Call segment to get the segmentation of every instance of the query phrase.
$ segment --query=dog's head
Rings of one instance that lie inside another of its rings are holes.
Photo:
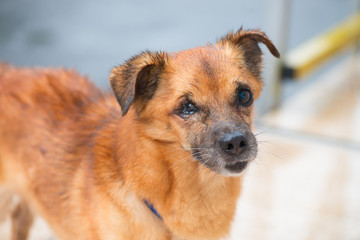
[[[165,144],[179,144],[182,149],[191,153],[193,157],[214,172],[225,175],[238,175],[257,155],[257,142],[251,130],[252,124],[254,101],[258,98],[262,88],[261,71],[261,51],[257,43],[264,43],[275,57],[279,57],[278,51],[264,33],[257,30],[245,31],[241,29],[235,33],[229,33],[215,44],[174,53],[158,53],[144,52],[128,60],[125,64],[113,69],[110,76],[110,84],[125,116],[131,107],[134,112],[136,120],[141,123],[142,135]]]

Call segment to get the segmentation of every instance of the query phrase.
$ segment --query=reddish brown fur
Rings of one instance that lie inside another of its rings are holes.
[[[247,57],[237,43],[223,39],[216,44],[171,54],[154,54],[147,52],[130,59],[126,64],[113,69],[110,79],[116,96],[124,111],[124,117],[114,97],[101,92],[85,79],[70,71],[51,69],[20,69],[5,65],[0,66],[0,181],[14,189],[32,208],[46,219],[60,239],[218,239],[228,234],[240,191],[241,177],[228,177],[214,173],[193,158],[188,150],[196,135],[206,133],[205,125],[210,125],[219,120],[233,117],[235,109],[228,104],[233,98],[234,90],[239,82],[249,85],[257,99],[260,93],[262,84],[258,74],[254,74]],[[188,91],[204,111],[189,121],[182,120],[174,112],[183,96]],[[152,202],[165,220],[160,221],[144,204],[143,198]],[[136,77],[143,68],[150,65],[144,72],[147,88],[135,85]],[[252,121],[252,107],[237,114],[250,126]],[[206,111],[217,112],[210,116]]]

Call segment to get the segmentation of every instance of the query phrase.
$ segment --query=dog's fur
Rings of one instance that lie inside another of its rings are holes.
[[[240,30],[235,33],[230,33],[214,44],[174,53],[161,53],[144,52],[130,59],[124,64],[113,69],[110,75],[110,81],[115,97],[103,93],[84,78],[71,71],[48,69],[20,69],[3,64],[0,68],[0,181],[22,198],[12,209],[14,239],[25,239],[32,221],[31,211],[35,211],[45,218],[60,239],[218,239],[228,234],[241,187],[242,171],[256,156],[257,144],[251,130],[253,111],[252,99],[258,98],[261,90],[261,52],[257,43],[263,42],[274,56],[279,57],[279,53],[266,35],[258,30]],[[226,139],[240,133],[242,146],[241,153],[231,152],[233,147]],[[144,199],[152,203],[164,220],[157,218],[144,203]],[[238,100],[242,90],[245,95],[246,100]]]

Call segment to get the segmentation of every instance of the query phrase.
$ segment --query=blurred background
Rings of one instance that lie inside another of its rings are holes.
[[[19,66],[60,67],[72,68],[87,76],[99,87],[109,90],[108,77],[110,69],[143,50],[176,51],[214,42],[229,31],[244,28],[259,28],[265,32],[279,49],[282,55],[281,60],[273,59],[264,47],[264,94],[257,104],[256,134],[259,141],[259,157],[246,176],[239,205],[230,239],[260,240],[269,239],[327,239],[360,239],[360,68],[359,45],[360,33],[359,0],[225,0],[221,1],[203,0],[166,1],[162,0],[116,0],[91,1],[77,0],[50,1],[0,0],[0,60]],[[31,233],[31,239],[55,239],[42,220],[38,219]],[[0,239],[9,239],[10,222],[0,225]]]

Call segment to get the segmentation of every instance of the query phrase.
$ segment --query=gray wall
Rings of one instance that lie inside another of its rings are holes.
[[[87,75],[100,86],[107,87],[107,76],[111,68],[142,50],[148,49],[153,50],[175,51],[213,42],[228,31],[237,29],[242,25],[246,28],[260,28],[266,31],[270,22],[267,11],[273,1],[257,0],[225,0],[221,1],[189,0],[174,1],[156,0],[108,0],[96,1],[74,0],[51,1],[39,0],[0,0],[0,61],[4,61],[21,66],[47,66],[75,68],[81,73]],[[294,0],[290,8],[291,13],[289,39],[289,48],[293,47],[344,19],[350,14],[354,12],[354,0]],[[273,33],[267,32],[270,37]]]

